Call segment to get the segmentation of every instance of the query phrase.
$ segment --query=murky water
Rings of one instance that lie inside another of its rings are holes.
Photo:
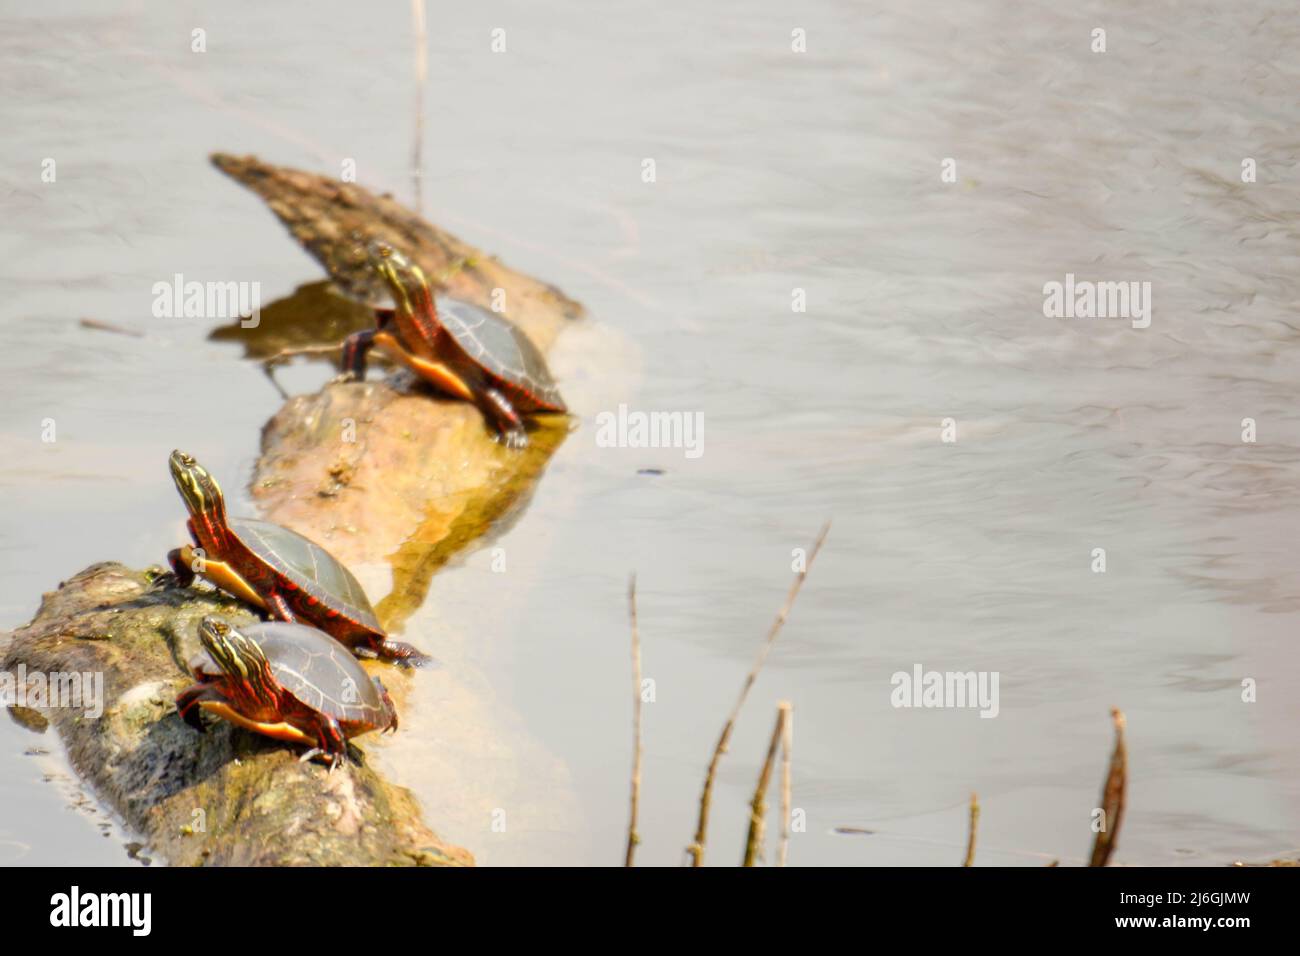
[[[1300,847],[1300,714],[1297,355],[1297,14],[1284,4],[1149,4],[1030,10],[1009,1],[872,10],[853,4],[627,4],[608,10],[537,4],[430,5],[425,202],[429,218],[583,300],[592,318],[564,335],[552,361],[582,428],[559,449],[527,511],[503,537],[505,575],[481,549],[436,575],[426,605],[408,626],[476,696],[452,710],[437,677],[416,685],[403,733],[379,753],[386,771],[418,791],[432,825],[488,863],[616,863],[625,836],[631,740],[627,575],[638,573],[644,660],[656,697],[646,708],[641,862],[680,862],[712,743],[790,580],[791,556],[831,517],[831,535],[740,722],[714,798],[710,860],[739,859],[749,798],[779,698],[795,704],[794,802],[808,820],[789,850],[792,864],[953,864],[962,857],[968,792],[981,794],[981,863],[1082,859],[1110,745],[1109,707],[1128,713],[1132,784],[1118,861],[1221,863]],[[261,426],[281,400],[257,366],[208,336],[212,322],[152,318],[152,284],[173,276],[260,281],[266,301],[320,275],[259,202],[205,164],[216,148],[328,173],[355,159],[360,182],[409,197],[411,46],[405,10],[313,3],[293,22],[277,7],[74,3],[59,15],[9,8],[0,33],[6,95],[0,99],[2,461],[0,626],[28,620],[41,592],[96,559],[154,563],[179,539],[181,512],[162,463],[172,446],[194,447],[216,474],[249,475]],[[0,858],[24,863],[127,858],[30,765],[28,732],[0,733],[7,832],[31,844]],[[892,708],[890,675],[914,667],[1000,673],[1000,714]],[[595,415],[618,407],[703,413],[704,455],[597,447]],[[1073,273],[1081,280],[1151,282],[1151,327],[1119,319],[1045,319],[1043,286]],[[329,370],[305,364],[281,377],[294,390],[316,389]],[[134,328],[140,339],[81,328],[82,317]],[[193,28],[206,29],[207,53],[189,52]],[[41,183],[43,158],[57,159],[57,183]],[[1106,28],[1107,52],[1091,52],[1093,28]],[[506,53],[490,52],[494,27],[506,29]],[[794,29],[806,30],[807,53],[791,52]]]

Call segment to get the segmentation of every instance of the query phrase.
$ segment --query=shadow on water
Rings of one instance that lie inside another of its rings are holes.
[[[261,363],[265,373],[283,397],[288,397],[275,377],[275,369],[298,357],[313,361],[329,361],[337,365],[338,347],[350,334],[373,327],[373,314],[368,307],[345,295],[329,280],[300,285],[291,295],[277,300],[261,310],[256,326],[244,326],[245,319],[238,319],[212,330],[208,339],[217,342],[234,342],[242,345],[244,358]]]

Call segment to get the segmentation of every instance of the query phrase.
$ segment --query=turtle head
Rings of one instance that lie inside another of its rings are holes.
[[[191,456],[179,450],[174,450],[169,457],[169,467],[175,484],[192,515],[196,517],[207,516],[224,520],[225,512],[224,497],[218,484],[208,471]]]
[[[199,638],[204,649],[221,671],[236,682],[241,693],[263,703],[274,703],[275,695],[272,686],[273,678],[268,660],[259,645],[226,621],[210,615],[204,617],[199,624]]]
[[[385,282],[398,312],[407,316],[434,316],[434,301],[427,278],[421,267],[401,252],[382,240],[372,240],[367,245],[367,261],[378,276]]]

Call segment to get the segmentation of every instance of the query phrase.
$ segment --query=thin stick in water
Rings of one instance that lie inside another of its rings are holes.
[[[1119,708],[1112,708],[1111,714],[1115,730],[1115,744],[1102,794],[1103,826],[1096,834],[1089,867],[1105,867],[1116,847],[1126,801],[1127,755],[1124,733],[1127,719]]]
[[[412,0],[412,25],[414,34],[416,87],[414,102],[414,138],[412,160],[412,171],[414,191],[414,211],[419,215],[423,214],[422,193],[423,100],[427,74],[427,61],[425,11],[424,0]]]
[[[784,729],[790,709],[789,701],[778,702],[777,717],[765,759],[751,804],[751,811],[745,851],[742,863],[743,867],[753,867],[761,855],[765,836],[766,797],[777,753],[784,735]]]
[[[693,867],[702,866],[707,838],[707,829],[713,788],[718,766],[732,735],[735,723],[746,699],[773,645],[830,530],[829,520],[822,528],[802,570],[797,572],[784,606],[779,611],[753,666],[747,676],[738,699],[727,720],[716,745],[708,767],[700,799],[699,814],[694,842],[686,848]]]
[[[88,318],[82,318],[79,323],[84,328],[138,338],[143,338],[145,333],[103,321]]]
[[[782,743],[782,786],[781,801],[782,823],[777,866],[785,867],[787,862],[792,806],[792,756],[793,734],[793,715],[791,706],[785,715]]]
[[[317,355],[337,353],[342,347],[342,343],[336,344],[322,344],[283,348],[275,353],[260,360],[264,366],[272,367],[282,364],[291,358],[303,355]]]
[[[976,845],[977,829],[980,812],[977,794],[973,791],[970,798],[968,843],[963,867],[972,867],[974,862]]]
[[[635,850],[640,841],[637,831],[643,752],[641,728],[642,698],[641,694],[642,672],[636,597],[636,578],[634,573],[630,579],[628,593],[632,640],[633,684],[634,698],[634,756],[631,785],[630,814],[625,862],[625,867],[633,867]]]

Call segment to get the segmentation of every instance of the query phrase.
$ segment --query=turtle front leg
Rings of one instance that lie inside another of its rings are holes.
[[[177,696],[176,701],[177,712],[184,721],[192,727],[202,733],[207,731],[201,719],[201,703],[205,701],[225,701],[224,695],[211,683],[197,683],[185,689]]]
[[[346,763],[348,759],[346,739],[340,725],[336,719],[326,714],[317,712],[316,717],[316,728],[317,746],[304,753],[300,760],[305,762],[319,756],[328,764],[331,772],[341,763]]]
[[[497,389],[488,387],[481,394],[479,404],[485,415],[495,428],[502,443],[508,448],[515,450],[525,449],[528,444],[528,437],[522,419],[506,395]]]
[[[196,575],[189,563],[183,559],[182,549],[177,548],[168,552],[167,559],[176,583],[180,588],[189,587],[195,579]]]
[[[349,335],[344,343],[342,355],[342,372],[338,379],[363,381],[366,373],[368,352],[374,347],[376,330],[366,330]]]

